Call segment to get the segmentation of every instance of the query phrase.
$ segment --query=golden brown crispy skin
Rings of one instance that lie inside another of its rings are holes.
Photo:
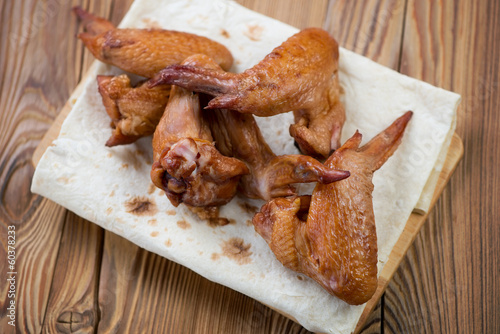
[[[302,155],[288,155],[276,156],[263,137],[253,115],[240,113],[230,110],[222,109],[211,112],[212,119],[210,123],[217,147],[221,153],[227,156],[232,156],[246,163],[251,173],[241,177],[239,190],[247,197],[268,200],[275,197],[289,196],[296,193],[291,184],[312,182],[329,183],[343,179],[349,176],[349,172],[326,168],[323,164],[311,157]]]
[[[227,203],[235,194],[240,177],[249,172],[245,164],[234,158],[226,157],[219,153],[212,142],[212,137],[208,126],[201,117],[199,99],[198,95],[179,87],[172,86],[170,98],[164,113],[154,133],[153,142],[154,161],[151,172],[151,177],[154,184],[165,191],[172,204],[177,207],[181,202],[194,207],[205,206],[217,206]],[[204,55],[195,55],[185,60],[186,64],[199,63],[204,64],[206,60]]]
[[[213,59],[225,70],[229,70],[233,62],[233,58],[229,50],[221,44],[204,37],[189,33],[158,29],[122,29],[114,28],[112,24],[102,18],[96,17],[79,8],[75,8],[75,14],[84,21],[87,31],[78,35],[93,55],[102,62],[116,66],[126,71],[149,78],[159,71],[167,66],[180,63],[190,56],[196,54],[204,54],[209,56]]]
[[[222,73],[220,71],[188,66],[173,65],[163,70],[152,80],[153,84],[175,84],[191,90],[205,93],[217,96],[208,104],[208,108],[229,109],[244,113],[251,113],[258,116],[270,116],[294,110],[295,122],[290,131],[304,153],[325,158],[339,146],[340,134],[345,118],[345,111],[339,99],[338,73],[338,43],[325,31],[318,28],[307,28],[292,36],[263,59],[260,63],[240,74]]]
[[[311,197],[307,196],[275,199],[265,204],[254,217],[253,222],[256,230],[268,243],[278,259],[287,267],[307,275],[315,280],[329,292],[350,304],[358,305],[367,302],[373,295],[377,287],[377,240],[372,199],[373,186],[372,181],[373,172],[382,166],[398,147],[407,124],[413,113],[408,111],[384,131],[360,148],[361,134],[358,132],[339,149],[331,155],[325,164],[329,167],[350,170],[351,176],[345,180],[326,185],[318,184]]]
[[[136,87],[131,87],[130,78],[124,74],[115,77],[111,76],[98,75],[97,78],[99,92],[106,110],[112,121],[113,133],[105,145],[110,147],[118,145],[129,144],[144,136],[152,135],[165,109],[169,97],[170,89],[170,85],[161,85],[151,88],[143,82],[139,83]]]

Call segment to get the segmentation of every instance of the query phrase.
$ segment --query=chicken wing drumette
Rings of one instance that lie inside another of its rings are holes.
[[[318,28],[307,28],[294,35],[270,53],[258,64],[242,73],[236,74],[193,66],[175,65],[166,68],[153,78],[152,84],[175,84],[191,90],[217,96],[208,103],[208,109],[229,109],[244,113],[251,113],[258,116],[270,116],[290,111],[294,111],[295,123],[290,127],[290,132],[304,153],[325,158],[339,146],[341,129],[345,120],[345,111],[339,99],[338,70],[338,43],[325,31]]]
[[[348,179],[326,185],[318,184],[313,192],[312,196],[306,196],[274,199],[265,204],[254,217],[253,222],[256,230],[267,242],[279,261],[289,268],[307,275],[315,280],[329,292],[350,304],[361,304],[367,302],[373,295],[377,287],[377,240],[372,199],[373,186],[372,181],[373,172],[382,166],[398,147],[407,124],[412,116],[412,112],[407,112],[386,129],[365,145],[360,147],[361,135],[358,131],[340,148],[331,155],[325,163],[327,167],[349,170],[352,174]]]
[[[168,104],[153,137],[153,145],[154,161],[151,172],[151,177],[154,184],[164,191],[173,205],[177,206],[181,203],[196,207],[209,206],[217,206],[227,203],[235,194],[240,177],[249,172],[244,163],[235,158],[223,156],[215,147],[212,142],[213,140],[208,126],[201,116],[200,104],[198,95],[180,87],[172,86]],[[184,64],[204,64],[206,56],[202,55],[196,55],[185,59]]]
[[[74,12],[82,21],[86,31],[77,35],[96,58],[105,63],[115,66],[124,70],[150,79],[155,73],[169,65],[179,64],[188,57],[195,54],[206,54],[216,61],[223,69],[228,70],[232,66],[233,58],[229,50],[221,44],[204,37],[189,33],[159,29],[123,29],[115,28],[109,21],[95,16],[85,11],[80,7],[75,7]]]
[[[105,146],[113,146],[127,144],[134,142],[139,138],[153,134],[158,123],[165,109],[169,97],[170,89],[170,85],[161,85],[151,88],[142,81],[137,86],[132,87],[129,77],[124,74],[115,77],[100,75],[97,76],[98,88],[100,94],[106,111],[111,119],[111,125],[113,129],[112,134]]]

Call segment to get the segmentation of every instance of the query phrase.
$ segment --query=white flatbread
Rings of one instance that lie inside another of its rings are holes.
[[[149,175],[152,162],[151,138],[144,138],[132,145],[109,148],[104,145],[110,135],[109,120],[97,90],[95,75],[86,82],[84,91],[63,124],[60,135],[47,150],[37,166],[32,184],[32,191],[47,197],[83,217],[123,237],[144,248],[188,267],[207,278],[241,292],[292,317],[309,330],[330,333],[349,333],[354,330],[364,306],[351,306],[330,295],[312,280],[283,267],[276,259],[265,242],[254,230],[251,221],[254,212],[263,203],[237,197],[222,209],[221,215],[235,222],[222,227],[212,227],[181,206],[175,209],[163,193],[152,185]],[[347,118],[342,137],[343,142],[359,128],[365,142],[384,129],[407,110],[415,111],[399,149],[374,176],[375,189],[373,197],[377,228],[380,272],[414,208],[429,210],[430,198],[420,197],[425,187],[433,190],[436,180],[430,179],[432,172],[441,170],[455,125],[456,109],[460,99],[458,95],[397,73],[349,51],[340,49],[340,81],[343,88]],[[264,56],[298,30],[292,27],[249,10],[231,1],[175,0],[136,0],[120,27],[160,27],[194,33],[211,38],[227,46],[235,58],[234,72],[240,72],[259,62]],[[258,118],[263,133],[276,154],[298,153],[287,130],[293,119],[291,113],[269,118]],[[94,74],[118,74],[120,70],[100,63]]]

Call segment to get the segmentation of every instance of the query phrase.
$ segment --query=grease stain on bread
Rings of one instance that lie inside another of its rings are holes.
[[[154,216],[157,212],[157,207],[155,201],[144,196],[136,196],[125,202],[125,206],[126,212],[139,216]]]

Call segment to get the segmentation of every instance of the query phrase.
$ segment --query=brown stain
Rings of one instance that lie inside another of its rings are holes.
[[[152,183],[150,183],[148,187],[147,193],[150,195],[155,192],[156,188],[157,189],[155,185]]]
[[[259,41],[261,37],[264,30],[265,29],[261,26],[257,25],[249,25],[247,26],[248,30],[243,33],[251,40],[255,41]]]
[[[125,206],[126,212],[139,216],[151,216],[157,214],[157,208],[156,204],[153,199],[149,199],[144,196],[136,196],[125,202]]]
[[[176,215],[176,211],[174,210],[167,210],[166,213],[168,215]]]
[[[150,233],[150,236],[152,237],[156,237],[160,234],[159,233],[158,231],[154,231]]]
[[[224,29],[223,30],[222,28],[220,33],[223,37],[227,38],[230,38],[230,35],[228,31]]]
[[[220,254],[216,253],[212,253],[211,256],[211,260],[216,261],[220,258]]]
[[[253,254],[250,250],[252,244],[245,244],[244,239],[237,237],[233,237],[226,241],[221,245],[223,253],[221,254],[235,261],[240,265],[247,264],[252,262],[251,255]]]
[[[245,212],[249,214],[254,214],[259,210],[257,207],[250,204],[246,202],[238,202],[239,207]]]
[[[177,223],[178,227],[184,230],[190,229],[191,227],[191,226],[188,222],[184,220],[179,220],[181,221],[177,221]]]
[[[147,224],[151,226],[156,226],[158,225],[157,220],[158,219],[152,219],[148,220]]]
[[[222,217],[216,217],[218,218],[213,218],[207,219],[207,224],[211,227],[215,228],[216,227],[225,226],[231,224],[236,224],[236,221],[233,219]]]
[[[115,194],[115,190],[111,190],[113,191],[109,194],[109,197],[113,197]]]
[[[110,207],[109,206],[106,210],[106,215],[110,215],[112,213],[113,209]]]
[[[173,240],[169,239],[165,241],[164,240],[164,245],[167,247],[171,247],[172,245],[172,241]]]
[[[120,168],[121,169],[126,169],[130,166],[126,163],[122,163],[122,164]]]
[[[247,227],[248,226],[252,226],[253,224],[252,220],[248,219],[246,222]]]

